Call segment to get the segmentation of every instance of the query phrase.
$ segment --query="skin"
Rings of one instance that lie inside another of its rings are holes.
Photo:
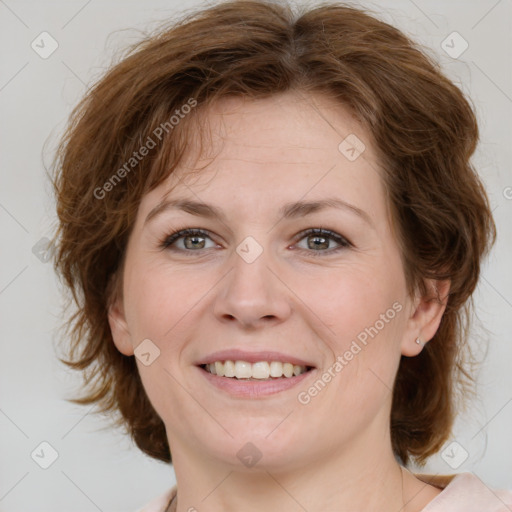
[[[419,511],[440,492],[437,488],[424,484],[398,465],[392,453],[389,428],[392,388],[401,355],[413,357],[423,349],[416,338],[428,343],[438,328],[445,306],[420,296],[408,297],[399,248],[393,235],[377,157],[369,135],[346,109],[327,97],[288,93],[261,100],[224,99],[209,109],[205,118],[213,134],[204,154],[195,151],[168,180],[142,198],[128,245],[124,269],[122,296],[114,298],[108,317],[117,349],[130,356],[143,339],[149,339],[160,349],[160,355],[149,367],[136,360],[148,397],[165,424],[178,484],[178,511],[262,511]],[[199,358],[219,349],[277,350],[315,363],[316,368],[299,387],[264,398],[233,398],[208,384],[195,365]],[[403,308],[307,405],[298,402],[297,393],[308,389],[365,328],[371,326],[397,301]],[[346,209],[327,208],[299,218],[282,219],[277,212],[283,203],[337,197],[366,212],[370,222]],[[166,209],[144,224],[147,215],[168,193],[167,198],[184,197],[214,204],[226,214],[225,221],[198,216],[176,209]],[[354,245],[332,252],[339,244],[311,235],[296,239],[300,231],[322,227],[346,237]],[[181,238],[171,247],[163,249],[160,244],[170,233],[187,227],[207,229],[212,235],[195,240]],[[352,132],[367,145],[360,157],[351,162],[337,149],[341,141]],[[248,235],[255,239],[263,251],[253,263],[247,263],[235,250]],[[263,456],[255,466],[246,468],[235,455],[248,441],[254,444]],[[428,282],[446,298],[449,282]],[[191,169],[203,168],[192,176]]]

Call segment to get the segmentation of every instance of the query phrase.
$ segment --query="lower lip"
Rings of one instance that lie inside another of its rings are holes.
[[[315,368],[297,376],[266,380],[252,380],[248,381],[232,378],[220,377],[211,373],[200,367],[197,367],[203,376],[214,386],[222,390],[235,397],[248,398],[257,398],[276,394],[289,389],[299,384],[315,372]]]

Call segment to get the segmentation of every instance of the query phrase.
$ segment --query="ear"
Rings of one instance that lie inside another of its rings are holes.
[[[404,356],[417,356],[422,350],[424,345],[430,341],[434,336],[439,326],[447,304],[450,287],[450,280],[439,281],[433,280],[426,280],[427,289],[432,291],[425,296],[418,296],[414,302],[410,317],[407,322],[407,326],[402,340],[401,351]],[[420,339],[420,344],[415,340]]]
[[[112,292],[112,298],[109,302],[108,311],[108,319],[114,343],[118,350],[123,354],[127,356],[130,356],[134,354],[134,350],[128,325],[126,319],[122,295],[114,284],[116,290]]]

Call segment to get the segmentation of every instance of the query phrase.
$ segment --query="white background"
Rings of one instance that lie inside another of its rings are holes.
[[[174,484],[173,468],[142,455],[125,436],[105,428],[108,424],[86,407],[79,407],[64,401],[78,389],[80,381],[60,364],[55,353],[61,307],[59,288],[50,263],[43,263],[31,250],[44,237],[51,238],[55,219],[45,167],[51,160],[56,141],[73,106],[104,70],[116,51],[142,37],[140,32],[200,2],[168,0],[126,1],[71,0],[47,1],[1,0],[0,5],[0,39],[1,177],[0,200],[1,251],[0,272],[1,344],[0,379],[0,511],[133,511]],[[512,274],[510,270],[512,194],[511,148],[512,138],[512,0],[450,1],[405,0],[361,3],[381,13],[381,17],[427,46],[440,62],[445,72],[472,98],[480,122],[481,142],[474,161],[487,187],[498,228],[498,242],[485,268],[474,300],[481,322],[471,338],[478,351],[488,341],[488,355],[479,377],[479,396],[471,402],[468,412],[458,420],[454,438],[470,455],[457,471],[472,471],[490,486],[512,488],[512,371]],[[452,31],[458,31],[470,46],[457,60],[448,56],[440,44]],[[29,455],[43,441],[49,442],[59,454],[57,460],[45,471]],[[43,30],[49,32],[60,46],[48,59],[42,59],[30,46]],[[431,460],[425,471],[447,473],[455,472],[439,455]],[[459,444],[451,454],[461,457]]]

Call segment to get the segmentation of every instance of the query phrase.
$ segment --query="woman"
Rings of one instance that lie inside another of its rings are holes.
[[[307,510],[312,511],[502,511],[512,509],[511,492],[490,490],[472,473],[433,477],[412,474],[404,467],[412,460],[421,464],[448,440],[455,413],[456,390],[469,387],[466,347],[469,301],[477,283],[481,262],[495,239],[495,228],[485,191],[469,160],[477,144],[478,130],[473,111],[459,89],[440,73],[438,67],[398,30],[357,9],[334,3],[295,14],[287,7],[254,1],[233,1],[200,11],[141,43],[105,76],[75,110],[59,151],[55,184],[59,221],[56,267],[80,307],[69,323],[72,342],[68,365],[85,372],[87,392],[77,403],[98,403],[103,411],[116,412],[142,452],[174,465],[178,485],[143,509],[149,511]]]

